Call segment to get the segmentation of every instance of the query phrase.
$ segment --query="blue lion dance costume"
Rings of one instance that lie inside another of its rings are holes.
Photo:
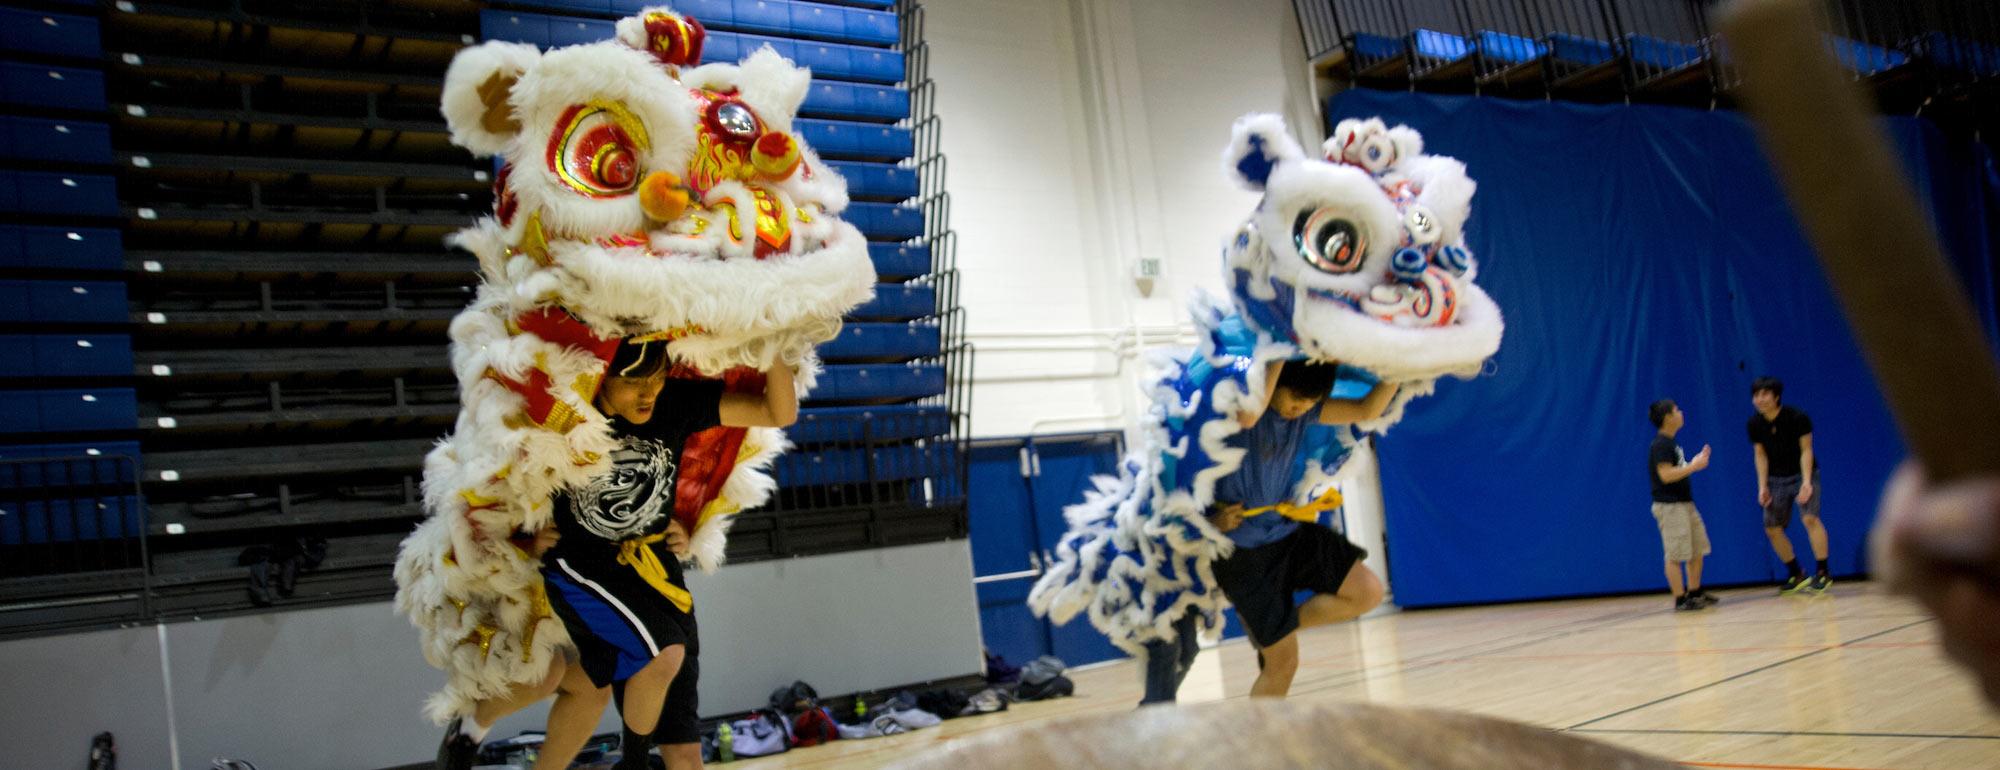
[[[1207,519],[1216,483],[1238,469],[1245,451],[1225,442],[1242,429],[1237,416],[1264,392],[1267,364],[1278,359],[1341,363],[1343,384],[1396,383],[1400,391],[1379,419],[1353,425],[1313,425],[1294,464],[1293,503],[1265,513],[1309,520],[1340,503],[1335,483],[1358,438],[1396,424],[1410,400],[1430,393],[1440,376],[1473,377],[1498,349],[1504,326],[1498,306],[1475,285],[1476,265],[1463,240],[1475,186],[1458,160],[1424,154],[1421,136],[1407,127],[1387,128],[1380,120],[1344,120],[1316,158],[1305,153],[1277,116],[1258,114],[1238,119],[1223,159],[1227,174],[1264,198],[1224,249],[1227,298],[1199,292],[1190,308],[1200,341],[1196,350],[1156,354],[1147,387],[1152,404],[1132,450],[1121,460],[1118,476],[1097,476],[1094,491],[1064,511],[1069,527],[1028,599],[1032,611],[1063,624],[1082,613],[1117,646],[1136,655],[1152,641],[1174,641],[1174,621],[1196,610],[1204,637],[1219,635],[1225,600],[1210,569],[1234,547]]]

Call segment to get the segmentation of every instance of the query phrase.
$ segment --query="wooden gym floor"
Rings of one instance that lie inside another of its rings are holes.
[[[1779,597],[1773,588],[1721,590],[1722,604],[1707,611],[1674,614],[1665,595],[1387,613],[1305,633],[1292,699],[1362,701],[1458,709],[1519,721],[1611,742],[1696,767],[1807,770],[2000,768],[2000,713],[1985,706],[1973,684],[1941,656],[1933,622],[1917,606],[1866,583],[1848,583],[1818,597]],[[781,767],[870,768],[883,766],[959,737],[1058,722],[1071,716],[1131,710],[1142,694],[1139,664],[1129,659],[1072,673],[1078,696],[1049,702],[1017,704],[1004,713],[951,720],[936,728],[865,741],[847,741],[726,765],[744,770]],[[1255,674],[1254,654],[1246,642],[1232,641],[1202,652],[1179,695],[1182,703],[1245,697]]]

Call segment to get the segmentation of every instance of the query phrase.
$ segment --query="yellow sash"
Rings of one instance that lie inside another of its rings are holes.
[[[1316,522],[1320,513],[1340,508],[1343,504],[1343,499],[1337,488],[1330,487],[1320,497],[1306,504],[1281,503],[1247,510],[1242,513],[1243,518],[1271,512],[1276,512],[1283,517],[1305,522]]]
[[[640,577],[683,612],[691,612],[691,595],[688,591],[669,582],[667,571],[654,550],[649,546],[664,539],[665,532],[621,541],[617,563],[631,566]]]

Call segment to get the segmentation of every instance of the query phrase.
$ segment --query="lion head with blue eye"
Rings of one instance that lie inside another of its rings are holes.
[[[1265,196],[1225,250],[1232,297],[1247,321],[1276,340],[1293,343],[1305,357],[1354,365],[1386,379],[1406,381],[1475,373],[1498,349],[1504,326],[1497,305],[1475,284],[1476,262],[1465,244],[1464,228],[1476,186],[1455,159],[1424,154],[1421,136],[1407,127],[1386,128],[1380,120],[1343,120],[1324,145],[1322,158],[1307,156],[1275,115],[1250,115],[1237,122],[1224,160],[1228,172],[1242,185]]]

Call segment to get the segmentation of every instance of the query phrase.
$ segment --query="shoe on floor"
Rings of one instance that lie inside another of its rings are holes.
[[[1824,573],[1818,573],[1807,584],[1810,590],[1816,592],[1824,592],[1831,588],[1833,582],[1828,574]]]
[[[1674,605],[1674,611],[1679,612],[1684,612],[1701,610],[1704,606],[1698,598],[1692,595],[1684,595],[1675,598]]]
[[[1803,574],[1790,576],[1780,585],[1780,595],[1791,595],[1803,590],[1807,583],[1807,579]]]

